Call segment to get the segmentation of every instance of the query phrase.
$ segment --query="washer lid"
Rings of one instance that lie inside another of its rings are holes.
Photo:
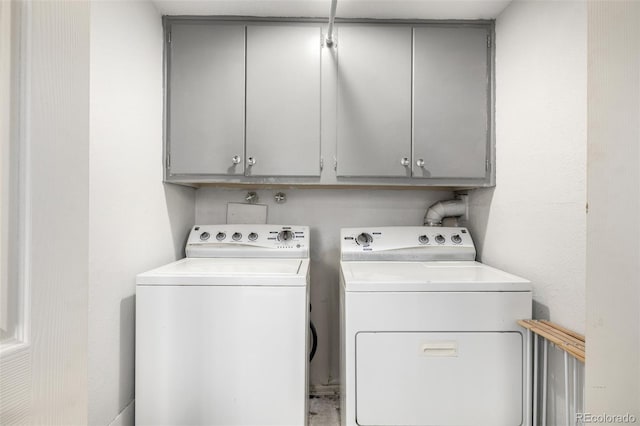
[[[309,259],[275,259],[253,258],[186,258],[137,275],[136,280],[136,285],[199,285],[222,286],[306,286],[309,263]]]
[[[531,283],[527,280],[475,261],[451,261],[417,262],[386,261],[382,262],[370,261],[343,261],[341,264],[345,290],[351,292],[414,292],[435,291],[442,292],[446,291],[463,292],[504,291],[531,291]]]

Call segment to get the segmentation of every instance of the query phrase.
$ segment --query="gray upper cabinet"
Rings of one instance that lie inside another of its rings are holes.
[[[495,185],[493,133],[493,51],[489,42],[493,31],[492,22],[342,21],[335,26],[335,45],[323,44],[325,24],[311,20],[284,20],[164,17],[166,43],[165,86],[165,180],[178,183],[337,186],[421,186],[474,187]]]
[[[490,86],[489,67],[490,51],[488,47],[489,30],[485,27],[433,27],[414,27],[413,118],[413,176],[419,178],[484,178],[487,173],[486,168],[489,152],[489,119],[488,114]]]
[[[194,174],[239,175],[244,174],[244,151],[245,29],[243,24],[215,25],[187,23],[173,23],[170,29],[168,99],[168,175]]]
[[[339,26],[337,36],[338,73],[337,138],[337,175],[345,177],[411,177],[411,93],[412,33],[411,27],[404,25],[345,24]]]
[[[251,25],[247,26],[246,111],[246,176],[320,176],[320,138],[321,26],[293,25]]]

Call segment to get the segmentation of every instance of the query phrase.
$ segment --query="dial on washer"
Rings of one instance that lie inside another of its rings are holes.
[[[356,238],[356,242],[360,245],[364,246],[365,247],[369,246],[373,241],[373,239],[371,235],[367,233],[360,233]]]
[[[444,244],[445,242],[445,237],[443,235],[439,234],[437,236],[436,234],[435,241],[439,244]]]
[[[462,242],[462,238],[457,234],[453,234],[451,238],[452,242],[456,244],[460,244]]]
[[[284,242],[292,240],[294,235],[292,231],[288,230],[284,230],[278,233],[278,241],[284,241]]]
[[[429,241],[429,239],[427,235],[420,235],[418,238],[419,242],[422,244],[427,244]]]
[[[252,232],[248,235],[248,239],[251,241],[256,241],[258,238],[258,234],[254,232]]]

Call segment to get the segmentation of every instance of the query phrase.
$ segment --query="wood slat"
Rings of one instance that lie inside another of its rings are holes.
[[[584,358],[584,348],[575,346],[572,342],[568,342],[563,335],[559,335],[549,330],[544,328],[539,327],[533,330],[538,334],[541,335],[555,344],[562,349],[579,358]]]
[[[528,320],[518,320],[518,324],[545,338],[580,361],[585,362],[585,345],[584,336],[566,329],[553,323],[548,321]]]
[[[576,358],[584,362],[585,356],[584,344],[573,336],[569,335],[558,329],[554,328],[554,324],[549,322],[543,323],[536,320],[521,320],[517,322],[525,328],[526,328],[537,334],[542,336]]]
[[[539,322],[538,327],[556,336],[571,345],[584,350],[585,346],[584,341],[579,340],[572,336],[567,334],[560,330],[546,323]]]
[[[583,342],[585,342],[585,336],[571,330],[565,328],[559,325],[546,320],[540,320],[541,323],[549,325],[557,329],[562,331],[567,334],[572,336],[577,339]]]

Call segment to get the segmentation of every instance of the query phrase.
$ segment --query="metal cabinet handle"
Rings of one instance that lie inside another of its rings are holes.
[[[239,164],[241,161],[241,157],[238,155],[234,155],[232,158],[233,165],[234,164]]]
[[[422,168],[425,166],[425,162],[424,159],[419,159],[416,161],[416,165],[421,168]]]
[[[248,157],[247,162],[248,166],[252,166],[256,164],[256,159],[253,157]]]
[[[408,166],[410,163],[409,159],[406,157],[405,157],[400,160],[400,164],[403,166]]]

